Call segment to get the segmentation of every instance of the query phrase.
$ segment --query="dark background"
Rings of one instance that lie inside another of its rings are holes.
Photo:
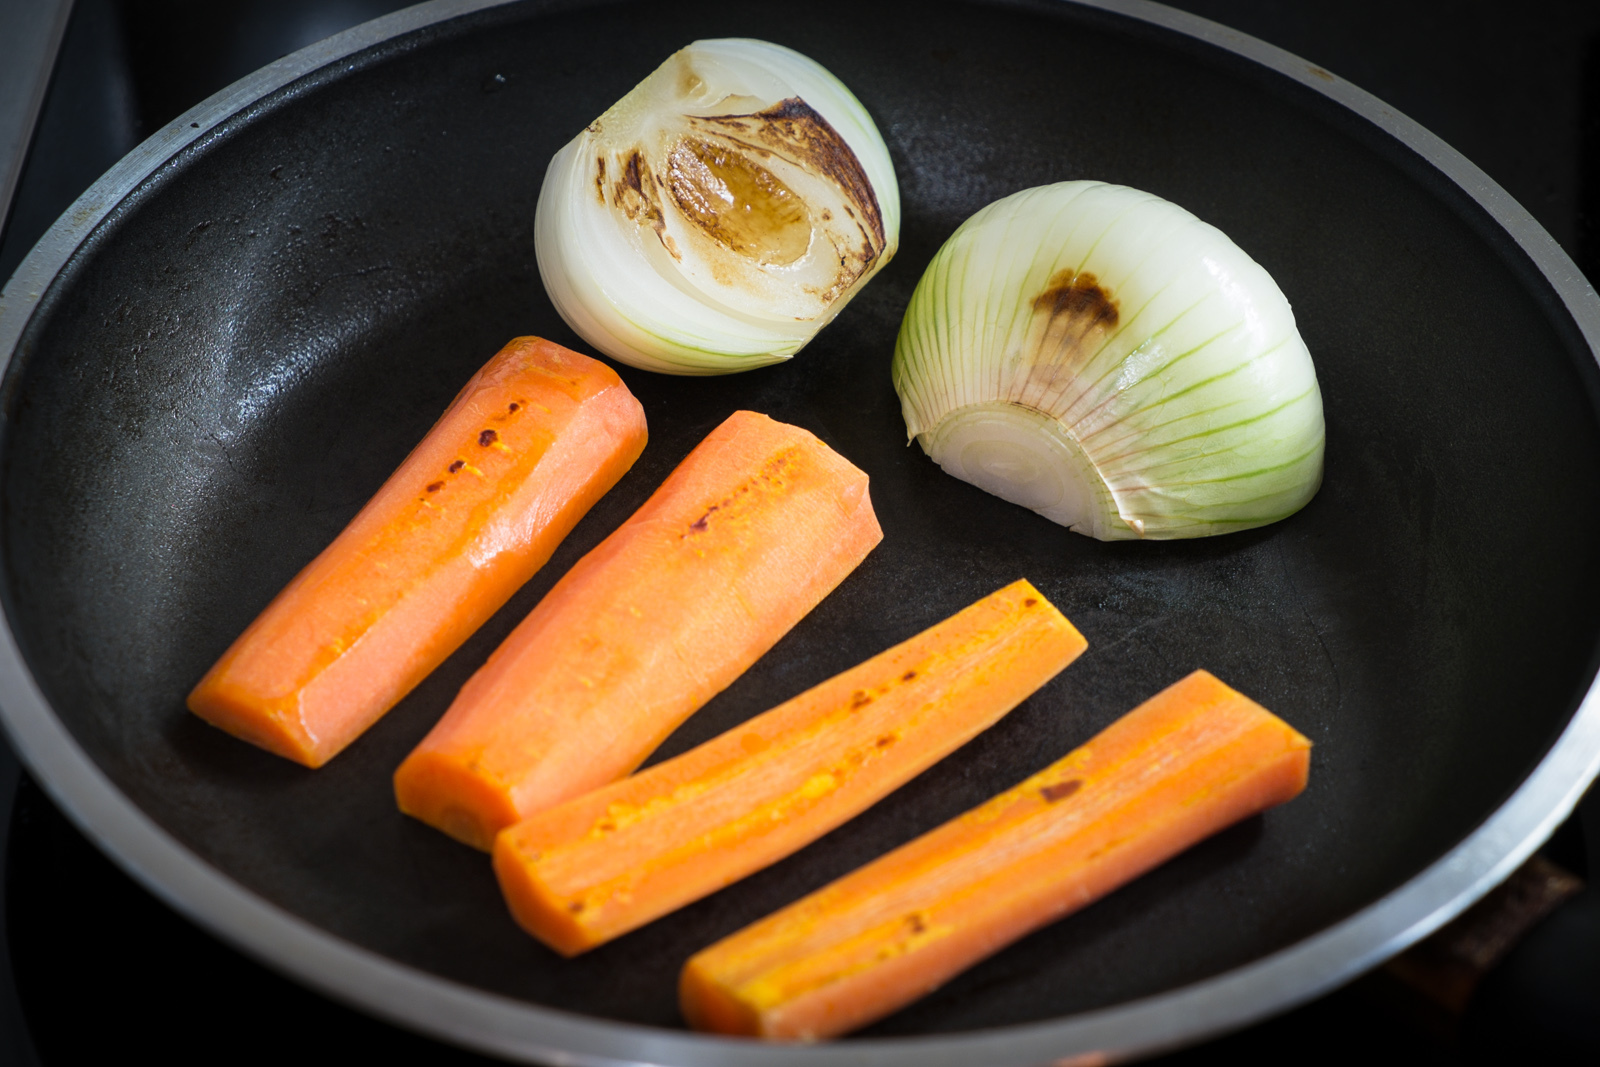
[[[393,1056],[448,1064],[489,1062],[370,1020],[289,983],[197,930],[108,864],[60,815],[0,740],[0,843],[4,843],[0,983],[0,1065],[98,1063],[143,1050],[174,1064]],[[1591,280],[1600,278],[1600,4],[1578,0],[1527,0],[1523,3],[1344,0],[1184,0],[1173,5],[1267,40],[1352,81],[1433,131],[1505,186],[1568,251]],[[269,61],[358,22],[406,5],[379,0],[77,0],[15,201],[0,238],[0,279],[7,278],[31,246],[78,194],[143,137],[207,96]],[[1441,1029],[1387,1000],[1371,981],[1359,982],[1276,1020],[1159,1061],[1173,1064],[1349,1061],[1450,1063],[1594,1061],[1600,1024],[1600,909],[1592,889],[1542,924],[1479,988],[1460,1023]],[[1545,853],[1576,874],[1587,875],[1600,818],[1591,800],[1587,828],[1577,816],[1557,833]]]

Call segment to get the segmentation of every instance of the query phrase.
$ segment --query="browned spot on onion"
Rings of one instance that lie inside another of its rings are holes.
[[[683,60],[680,54],[677,94],[680,98],[692,97],[704,87],[704,83],[700,76],[696,73],[691,64]]]
[[[640,151],[635,147],[625,158],[618,181],[613,186],[613,204],[622,210],[630,220],[651,226],[658,235],[664,230],[664,218],[650,191],[654,183],[648,165]]]
[[[1074,380],[1078,372],[1100,349],[1120,321],[1119,302],[1092,272],[1065,269],[1052,276],[1044,289],[1032,299],[1033,315],[1021,350],[1032,363],[1025,379],[1008,399],[1043,410]]]
[[[754,114],[721,116],[700,120],[739,131],[812,172],[823,174],[844,193],[849,202],[857,207],[866,220],[873,260],[885,245],[885,231],[881,211],[872,185],[858,159],[845,141],[826,119],[798,97],[790,97]]]
[[[669,153],[666,167],[668,191],[684,216],[717,243],[764,266],[792,264],[805,254],[811,242],[811,219],[804,202],[772,172],[731,147],[687,137],[676,144]]]
[[[1120,316],[1117,303],[1092,272],[1078,273],[1069,269],[1058,272],[1051,278],[1045,290],[1034,298],[1033,306],[1035,313],[1042,313],[1053,319],[1065,319],[1077,324],[1084,330],[1099,326],[1108,328],[1115,326]]]

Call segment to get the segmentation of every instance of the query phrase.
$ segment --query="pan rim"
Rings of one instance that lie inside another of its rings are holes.
[[[1592,683],[1567,726],[1531,773],[1488,819],[1450,851],[1389,894],[1322,932],[1243,967],[1153,997],[1041,1023],[928,1037],[855,1039],[835,1046],[778,1046],[657,1029],[539,1007],[431,975],[341,940],[257,896],[202,861],[141,811],[111,783],[58,721],[22,658],[8,617],[0,613],[0,718],[22,760],[53,799],[98,847],[170,906],[249,955],[332,997],[401,1025],[500,1056],[610,1067],[637,1064],[771,1065],[856,1063],[866,1054],[885,1067],[1026,1064],[1104,1053],[1112,1058],[1147,1054],[1233,1029],[1313,998],[1409,946],[1455,917],[1519,866],[1572,810],[1600,769],[1600,684]],[[222,122],[306,75],[405,34],[517,0],[433,0],[350,29],[263,68],[209,98],[153,134],[84,193],[32,250],[0,294],[0,375],[4,374],[45,292],[99,225],[154,173]],[[1208,20],[1144,0],[1060,0],[1172,31],[1284,76],[1334,102],[1402,144],[1470,197],[1510,237],[1555,293],[1593,354],[1600,353],[1600,299],[1559,245],[1504,189],[1444,142],[1373,96],[1291,53]]]

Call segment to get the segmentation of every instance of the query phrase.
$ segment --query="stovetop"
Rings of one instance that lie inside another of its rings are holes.
[[[0,739],[0,846],[3,850],[0,992],[0,1062],[27,1066],[105,1062],[144,1049],[172,1064],[425,1055],[438,1064],[492,1062],[362,1015],[278,976],[193,926],[103,858],[55,807]],[[1371,0],[1183,0],[1172,5],[1252,34],[1333,71],[1415,119],[1471,159],[1524,205],[1593,279],[1600,278],[1600,5],[1576,0],[1529,0],[1512,10],[1504,3]],[[0,234],[0,279],[8,278],[29,248],[79,193],[150,131],[255,68],[331,33],[406,5],[385,0],[76,0],[9,218]],[[1368,978],[1259,1026],[1152,1061],[1164,1064],[1389,1061],[1456,1063],[1485,1061],[1592,1062],[1600,1051],[1600,899],[1591,888],[1543,922],[1482,983],[1460,1018],[1420,1012]],[[1600,865],[1600,815],[1593,790],[1582,808],[1546,845],[1544,855],[1582,877]],[[23,5],[37,0],[0,0],[0,36]]]

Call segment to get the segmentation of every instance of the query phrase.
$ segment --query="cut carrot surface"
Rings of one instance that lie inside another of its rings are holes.
[[[421,442],[331,545],[294,578],[208,672],[187,699],[192,712],[240,738],[310,767],[320,766],[354,740],[443,661],[543,565],[578,520],[632,466],[646,443],[643,409],[607,365],[538,338],[514,339],[472,378]]]
[[[1204,671],[1198,671],[1139,706],[1081,748],[1007,792],[695,955],[681,972],[680,999],[685,1017],[697,1030],[811,1041],[847,1033],[909,1003],[1029,932],[1086,905],[1225,826],[1298,795],[1308,778],[1310,742],[1280,720]]]
[[[564,955],[580,953],[706,895],[786,856],[863,810],[991,725],[1081,654],[1087,644],[1075,628],[1028,582],[1019,580],[925,631],[683,755],[540,813],[503,831],[494,842],[494,865],[513,915],[524,928]]]
[[[868,494],[867,476],[808,432],[752,412],[736,412],[706,438],[627,522],[574,566],[463,688],[450,710],[394,775],[400,809],[473,846],[487,850],[500,830],[543,809],[614,781],[633,771],[685,718],[738,677],[853,570],[882,537]]]

